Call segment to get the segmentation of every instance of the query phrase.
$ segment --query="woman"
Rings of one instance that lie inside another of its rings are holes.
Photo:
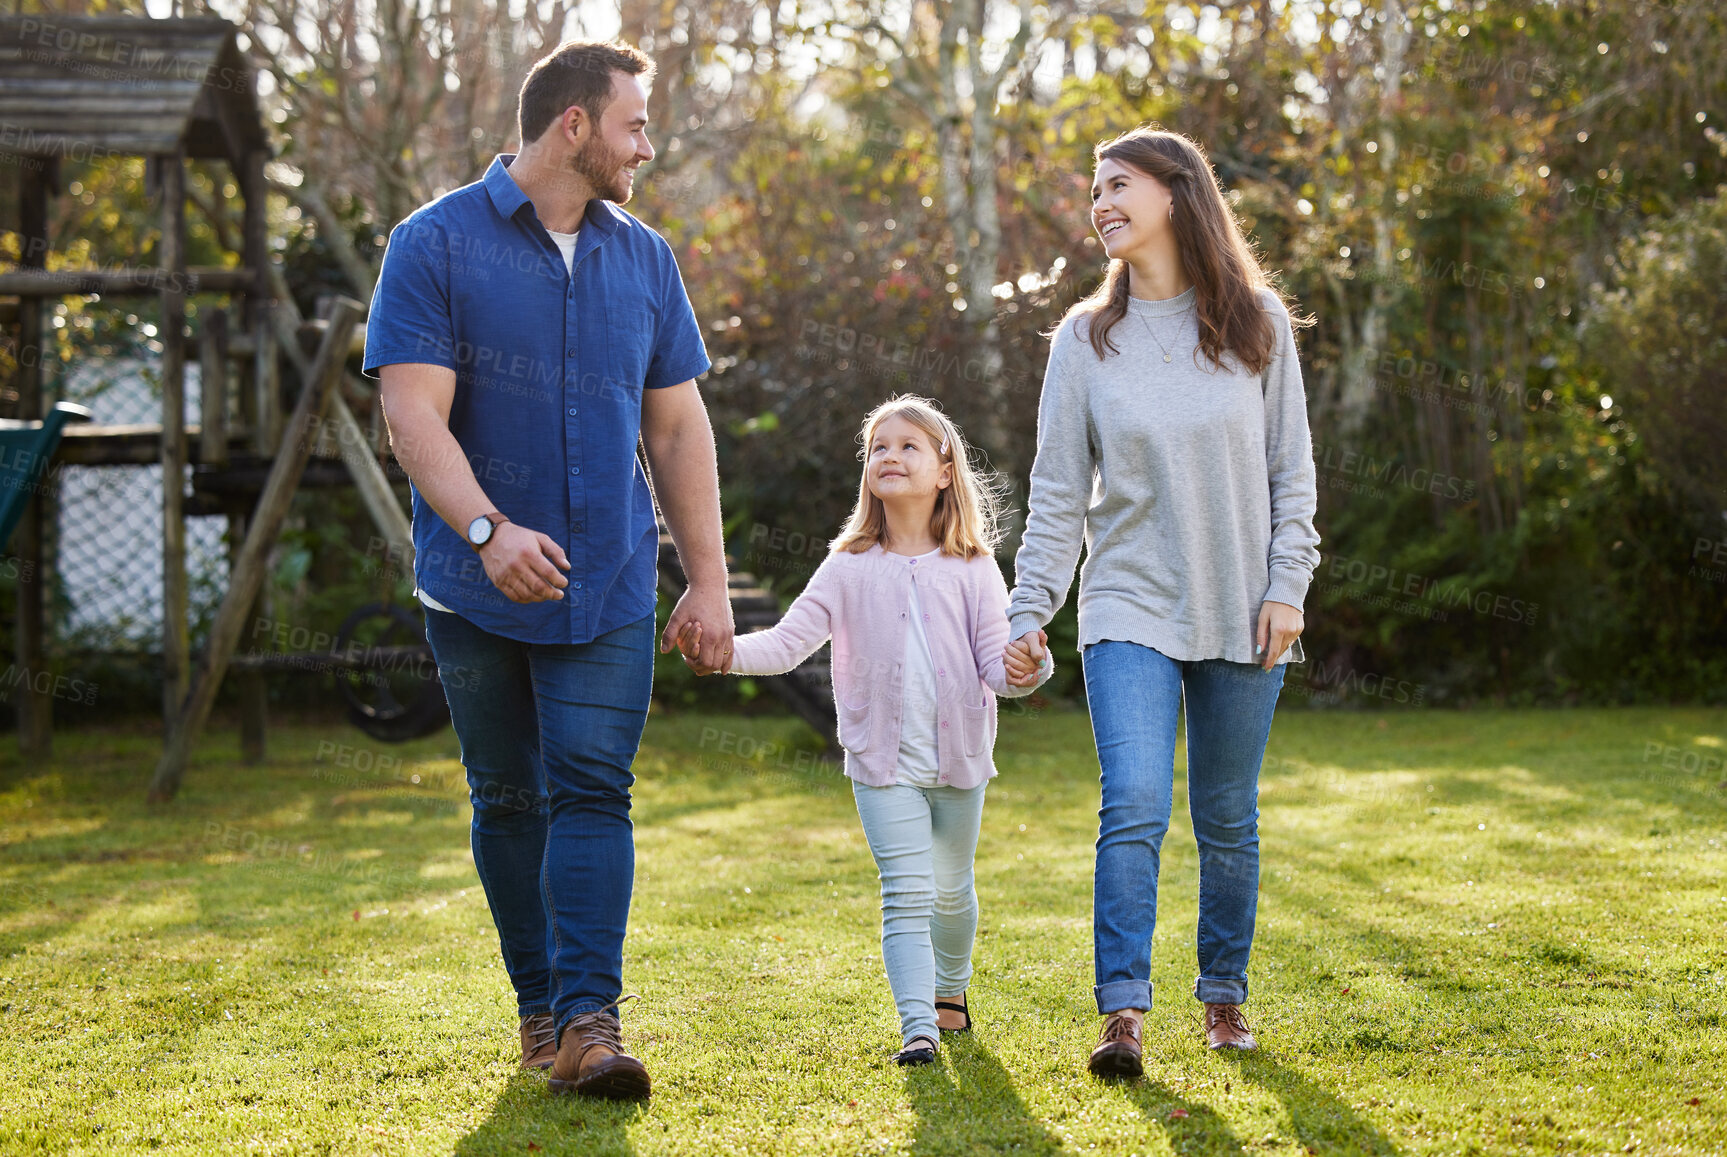
[[[1032,680],[1046,654],[1043,627],[1065,600],[1083,541],[1087,549],[1078,605],[1084,676],[1103,779],[1094,894],[1095,995],[1105,1025],[1089,1066],[1099,1076],[1138,1076],[1142,1070],[1142,1017],[1151,1004],[1150,960],[1161,846],[1170,816],[1177,721],[1185,697],[1190,807],[1200,858],[1197,997],[1211,1048],[1253,1048],[1256,1042],[1242,1014],[1258,887],[1257,780],[1286,661],[1301,661],[1302,605],[1318,559],[1314,468],[1302,381],[1290,316],[1238,227],[1201,149],[1177,134],[1140,128],[1097,147],[1091,219],[1110,263],[1103,286],[1072,309],[1055,331],[1040,406],[1028,515],[1010,607],[1009,681]]]

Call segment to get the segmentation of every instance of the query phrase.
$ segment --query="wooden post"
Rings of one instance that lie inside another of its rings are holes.
[[[46,680],[35,679],[47,657],[47,629],[42,605],[48,578],[43,565],[43,503],[39,489],[24,498],[24,512],[12,541],[19,563],[19,574],[29,578],[17,584],[17,630],[14,640],[17,662],[25,677],[17,685],[17,750],[27,760],[46,760],[54,751],[54,697],[35,688]],[[19,241],[24,269],[42,269],[48,258],[48,186],[52,161],[46,157],[22,157],[19,166]],[[23,297],[17,307],[17,401],[20,419],[37,421],[48,412],[41,396],[41,362],[47,354],[41,342],[41,297]]]
[[[414,553],[410,520],[403,512],[381,464],[373,452],[369,440],[338,390],[332,392],[328,406],[340,456],[355,484],[364,505],[389,548],[388,563],[400,562],[412,572]]]
[[[242,324],[254,337],[254,358],[251,376],[252,393],[244,405],[252,424],[253,448],[263,458],[273,457],[280,435],[281,410],[271,300],[270,256],[267,250],[267,207],[268,185],[265,177],[266,149],[250,150],[236,175],[243,200],[243,264],[253,272],[253,283],[244,298]]]
[[[163,519],[163,713],[169,741],[187,694],[189,683],[189,633],[184,511],[185,467],[188,460],[184,387],[185,351],[185,164],[183,150],[158,158],[161,199],[161,242],[160,338],[163,344],[161,364],[162,414],[161,448]]]
[[[173,725],[168,729],[164,750],[149,785],[148,798],[155,803],[171,799],[178,789],[194,741],[207,719],[222,679],[264,579],[268,552],[277,538],[310,453],[312,423],[343,373],[352,333],[365,309],[358,303],[346,298],[339,300],[290,419],[247,531],[241,553],[214,623],[190,691]]]
[[[46,662],[44,599],[47,576],[43,564],[44,503],[39,489],[26,496],[24,511],[13,540],[22,579],[17,586],[17,625],[15,635],[15,659],[25,678],[17,682],[16,716],[20,754],[26,761],[48,760],[52,747],[52,697],[36,688],[45,681],[36,678]],[[42,391],[44,348],[42,337],[42,297],[22,297],[18,308],[18,368],[19,418],[38,421],[47,413]],[[43,269],[48,246],[47,201],[51,159],[23,157],[20,167],[20,241],[24,268]]]
[[[267,685],[265,671],[241,668],[234,672],[240,712],[240,745],[242,761],[250,766],[260,764],[265,760],[267,737]],[[227,503],[229,571],[229,582],[234,582],[251,518],[252,506],[242,498]],[[248,609],[243,638],[257,638],[257,623],[268,616],[268,591],[261,581],[258,592]]]
[[[228,464],[228,425],[227,420],[228,378],[228,315],[226,309],[217,309],[209,315],[204,325],[199,346],[200,364],[201,462],[204,466],[224,467]]]

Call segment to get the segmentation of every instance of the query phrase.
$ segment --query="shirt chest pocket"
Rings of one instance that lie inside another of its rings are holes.
[[[608,337],[611,369],[618,379],[618,385],[627,392],[633,394],[641,390],[646,379],[655,346],[657,318],[652,311],[632,306],[614,306],[608,310]]]

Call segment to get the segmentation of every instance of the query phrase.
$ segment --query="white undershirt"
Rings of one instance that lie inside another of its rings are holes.
[[[896,779],[899,784],[928,788],[938,785],[937,680],[924,622],[917,585],[914,579],[910,584],[910,629],[906,633],[901,727]],[[939,553],[939,549],[921,557],[927,559]]]
[[[579,226],[577,231],[566,233],[548,230],[549,235],[557,245],[563,256],[567,270],[572,277],[575,251],[579,235]],[[416,588],[415,594],[426,607],[452,614],[451,609],[437,601],[423,591]]]
[[[568,272],[573,277],[574,256],[579,234],[579,226],[576,232],[564,233],[548,230],[550,236],[558,246],[564,258]]]

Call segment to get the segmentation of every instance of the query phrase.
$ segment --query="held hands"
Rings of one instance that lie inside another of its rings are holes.
[[[723,584],[693,585],[687,588],[671,612],[660,642],[660,653],[666,653],[677,647],[689,667],[698,674],[729,673],[734,631],[728,594]]]
[[[571,566],[562,548],[550,537],[514,523],[504,522],[496,527],[491,538],[479,552],[487,576],[498,590],[514,602],[525,603],[562,599],[569,580],[560,572],[569,570]]]
[[[1288,604],[1267,600],[1261,605],[1256,632],[1256,660],[1267,672],[1304,631],[1304,618],[1301,610]]]
[[[677,646],[687,666],[698,676],[704,676],[716,673],[729,673],[732,658],[729,649],[723,654],[721,665],[713,667],[702,660],[701,645],[703,628],[700,622],[692,620],[686,623],[677,638]]]
[[[1007,680],[1010,685],[1018,687],[1028,687],[1036,685],[1042,672],[1047,669],[1051,661],[1048,652],[1046,631],[1040,630],[1034,632],[1028,632],[1008,645],[1003,656]]]

